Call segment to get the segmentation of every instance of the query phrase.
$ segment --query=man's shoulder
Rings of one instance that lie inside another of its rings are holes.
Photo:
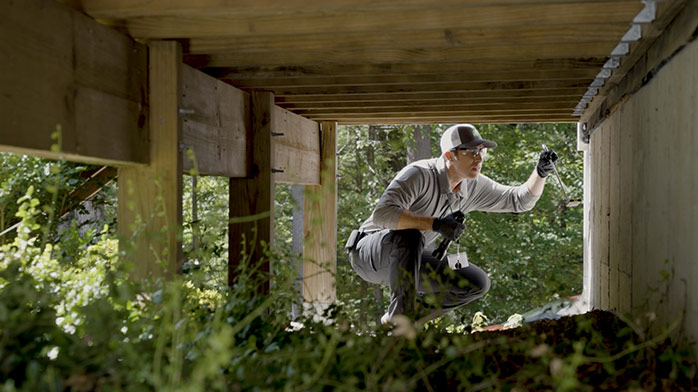
[[[438,158],[432,158],[430,159],[426,159],[420,160],[410,163],[402,169],[399,176],[418,174],[424,175],[437,170],[437,162]]]

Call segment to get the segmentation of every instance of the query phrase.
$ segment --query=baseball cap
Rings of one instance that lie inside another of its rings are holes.
[[[460,124],[449,127],[443,134],[440,142],[442,153],[457,148],[472,148],[481,145],[488,148],[494,148],[498,145],[492,141],[482,139],[481,135],[473,125],[469,124]]]

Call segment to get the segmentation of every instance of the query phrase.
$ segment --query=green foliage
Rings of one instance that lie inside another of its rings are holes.
[[[197,233],[202,249],[188,248],[189,260],[198,259],[200,267],[192,266],[188,272],[169,281],[156,280],[133,282],[118,261],[117,243],[110,229],[79,231],[75,225],[65,230],[72,232],[45,242],[41,221],[45,212],[32,187],[17,202],[19,225],[13,240],[0,246],[0,389],[4,391],[129,391],[356,390],[552,390],[579,390],[633,388],[686,390],[695,387],[695,366],[689,350],[665,340],[666,334],[645,340],[611,316],[573,319],[561,324],[540,324],[512,330],[511,335],[450,333],[436,326],[417,332],[408,321],[402,330],[383,327],[367,329],[348,300],[328,310],[323,324],[304,317],[292,322],[289,315],[296,269],[278,268],[270,295],[256,296],[253,267],[243,258],[237,274],[239,283],[230,288],[214,279],[225,253],[225,205],[212,196],[199,198],[202,214],[197,223],[188,219],[190,242]],[[293,255],[267,250],[265,255],[280,266],[292,266]],[[200,180],[201,193],[224,191],[225,180]]]

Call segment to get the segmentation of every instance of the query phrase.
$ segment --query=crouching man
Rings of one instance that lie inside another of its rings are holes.
[[[431,254],[440,235],[447,240],[456,241],[466,227],[458,218],[458,214],[476,210],[492,212],[523,212],[533,208],[543,191],[546,177],[552,172],[557,156],[552,150],[541,153],[535,169],[525,183],[519,186],[508,186],[497,183],[481,173],[483,162],[488,150],[498,146],[495,142],[482,139],[475,127],[469,124],[451,126],[442,135],[440,144],[442,153],[440,157],[414,162],[402,169],[387,187],[370,217],[357,230],[353,231],[346,245],[352,267],[361,278],[371,283],[388,285],[390,292],[390,303],[381,321],[387,324],[395,315],[402,314],[416,321],[420,325],[447,312],[469,303],[485,295],[490,288],[490,278],[481,268],[471,263],[452,269],[445,257],[439,260]]]

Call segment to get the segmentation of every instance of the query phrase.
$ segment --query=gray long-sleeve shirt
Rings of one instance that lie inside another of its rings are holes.
[[[402,169],[389,185],[379,200],[371,216],[362,224],[360,229],[365,232],[371,232],[383,229],[396,229],[399,218],[403,210],[408,210],[417,214],[434,217],[442,217],[459,210],[466,214],[470,211],[507,212],[519,212],[531,210],[540,196],[533,195],[525,184],[517,186],[508,186],[500,184],[481,174],[475,179],[465,179],[461,184],[459,191],[455,193],[450,190],[444,157],[414,162]],[[423,231],[427,248],[436,239],[438,233],[431,231]]]

